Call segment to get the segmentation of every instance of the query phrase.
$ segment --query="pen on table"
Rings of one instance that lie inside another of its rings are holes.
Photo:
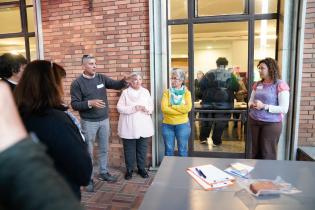
[[[196,168],[194,169],[198,172],[199,176],[200,176],[204,178],[206,178],[206,176],[200,169]]]

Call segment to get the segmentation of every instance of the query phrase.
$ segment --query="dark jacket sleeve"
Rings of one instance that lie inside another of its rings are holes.
[[[58,169],[60,169],[77,184],[81,186],[86,186],[89,182],[91,177],[92,169],[92,161],[87,149],[87,145],[83,141],[78,129],[70,119],[63,112],[65,120],[59,122],[59,124],[57,128],[53,129],[51,136],[55,139],[51,139],[47,142],[48,146],[48,152],[50,153],[54,160]]]
[[[81,89],[79,84],[78,80],[76,80],[72,82],[70,90],[71,100],[71,105],[74,110],[78,111],[82,111],[90,109],[88,106],[88,101],[83,101]]]
[[[128,84],[125,79],[119,80],[114,80],[104,75],[102,75],[105,81],[106,88],[109,89],[122,90],[120,89],[124,88],[128,86]]]
[[[1,167],[0,174],[0,206],[2,206],[6,209],[41,210],[83,210],[83,208],[75,197],[66,183],[54,169],[51,159],[45,154],[45,147],[39,143],[35,143],[31,139],[35,137],[30,138],[23,140],[1,153],[0,154],[0,163]]]

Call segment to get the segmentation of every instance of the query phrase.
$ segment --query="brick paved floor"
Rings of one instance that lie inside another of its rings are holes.
[[[118,176],[118,183],[110,183],[103,181],[101,181],[95,178],[95,192],[90,193],[83,190],[82,193],[82,202],[87,210],[127,210],[131,209],[134,210],[138,209],[143,199],[145,193],[152,182],[156,172],[149,171],[149,178],[145,179],[141,178],[135,171],[133,174],[133,179],[126,181],[124,178],[125,169],[110,169],[111,174]]]

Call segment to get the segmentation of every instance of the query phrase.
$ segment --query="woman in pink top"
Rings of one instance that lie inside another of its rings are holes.
[[[153,110],[153,104],[152,99],[148,90],[142,87],[142,78],[140,73],[134,73],[130,76],[131,78],[130,87],[124,90],[118,102],[117,107],[119,113],[120,113],[118,125],[118,135],[122,138],[123,142],[126,170],[125,179],[128,180],[132,178],[133,171],[135,159],[136,159],[137,163],[138,172],[140,176],[144,178],[148,178],[148,174],[145,168],[146,163],[147,139],[154,135],[153,123],[151,117]]]
[[[260,61],[257,66],[259,70],[261,81],[254,83],[249,103],[250,110],[249,111],[249,125],[252,136],[252,158],[257,159],[277,159],[277,147],[281,132],[283,115],[287,113],[289,106],[289,86],[283,81],[279,79],[279,68],[277,62],[271,58],[267,58]]]

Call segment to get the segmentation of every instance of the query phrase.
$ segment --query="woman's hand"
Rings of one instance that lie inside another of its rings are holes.
[[[258,110],[261,110],[265,108],[266,105],[259,100],[255,100],[253,105],[253,109],[254,108]]]

